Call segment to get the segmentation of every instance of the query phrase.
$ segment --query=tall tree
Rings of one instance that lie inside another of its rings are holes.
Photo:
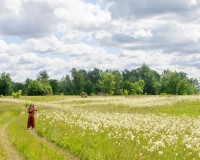
[[[59,90],[59,92],[64,94],[65,95],[73,95],[74,93],[73,89],[73,85],[72,81],[69,76],[70,75],[66,75],[66,77],[62,77],[60,81],[59,82],[58,86]]]
[[[41,81],[42,82],[48,82],[49,77],[46,71],[44,70],[45,71],[40,71],[38,77],[37,75],[37,80]]]
[[[137,82],[133,82],[131,86],[131,89],[133,90],[131,90],[133,95],[140,94],[142,94],[144,89],[145,84],[144,80],[140,80]]]
[[[27,95],[28,89],[28,87],[33,80],[29,78],[28,77],[25,81],[25,93],[23,94]]]
[[[160,75],[155,71],[150,69],[149,66],[148,67],[145,63],[143,66],[137,69],[136,69],[138,76],[138,80],[142,79],[145,82],[144,93],[151,94],[156,94],[156,91],[155,84],[160,81]]]
[[[112,72],[102,72],[101,77],[98,81],[98,86],[100,87],[101,91],[107,94],[113,95],[112,94],[114,93],[115,85],[116,81],[115,83],[115,78]]]
[[[115,95],[119,95],[123,94],[122,86],[123,82],[123,77],[121,73],[117,70],[116,70],[112,71],[112,72],[115,78],[115,88],[114,93]]]
[[[84,85],[84,91],[89,95],[91,95],[91,93],[95,93],[95,87],[93,83],[92,84],[91,80],[88,80]]]
[[[102,71],[97,68],[92,69],[94,70],[88,72],[88,76],[91,81],[93,84],[97,84],[97,83],[101,76]]]
[[[132,83],[131,82],[127,80],[127,82],[126,80],[123,84],[123,92],[126,90],[128,94],[131,94],[132,90]]]
[[[168,70],[163,72],[161,80],[161,93],[166,93],[168,94],[179,95],[196,94],[197,92],[197,87],[193,84],[191,82],[188,78],[186,74],[182,72],[172,72]]]
[[[58,80],[54,79],[50,79],[49,82],[50,85],[52,89],[52,91],[54,95],[58,95],[59,94],[58,85]]]
[[[39,95],[48,95],[53,93],[52,90],[52,89],[49,83],[43,83],[40,81],[34,80],[36,81],[33,81],[29,84],[27,94],[32,96]]]
[[[0,79],[0,95],[2,95],[6,96],[11,95],[11,94],[13,90],[13,84],[11,79],[10,74],[6,73],[2,73]]]
[[[19,92],[17,91],[22,90],[22,94],[24,95],[26,90],[26,87],[24,83],[18,82],[13,82],[13,91],[15,92]]]
[[[95,88],[94,87],[95,91],[94,91],[96,94],[100,92],[100,89],[98,85],[96,84],[98,84],[98,80],[99,80],[101,76],[102,70],[97,69],[99,68],[94,68],[93,70],[88,72],[88,76],[91,81],[93,84]]]
[[[84,76],[83,72],[80,70],[76,70],[74,67],[71,72],[72,74],[72,79],[74,91],[75,94],[80,95],[84,90],[85,79]]]

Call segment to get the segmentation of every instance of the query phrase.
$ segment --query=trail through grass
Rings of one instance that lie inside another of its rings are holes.
[[[35,131],[36,130],[27,130],[26,127],[27,119],[27,115],[23,114],[26,113],[26,109],[23,105],[22,103],[13,103],[12,99],[6,103],[7,100],[4,99],[2,102],[0,99],[0,116],[1,114],[0,121],[0,159],[5,160],[18,160],[22,159],[33,160],[41,160],[45,159],[52,160],[65,160],[76,159],[76,157],[75,157],[68,152],[49,142],[43,138],[39,137]]]
[[[21,157],[12,145],[10,141],[9,140],[7,133],[7,128],[11,119],[16,116],[20,114],[20,109],[15,104],[11,105],[6,103],[0,103],[0,137],[0,159],[6,160],[7,159],[14,159],[19,160],[17,159],[22,159]]]
[[[9,140],[9,138],[7,134],[7,129],[9,125],[10,121],[6,123],[1,127],[0,132],[0,141],[5,151],[4,153],[5,157],[4,157],[5,159],[16,160],[21,160],[23,159],[21,155],[17,152],[15,148],[14,148]]]
[[[37,130],[29,130],[30,134],[37,138],[42,142],[51,148],[55,151],[56,151],[65,157],[65,159],[76,160],[78,160],[78,158],[73,155],[66,150],[64,150],[64,149],[57,146],[56,144],[52,143],[44,138],[38,135],[39,134],[35,131]]]

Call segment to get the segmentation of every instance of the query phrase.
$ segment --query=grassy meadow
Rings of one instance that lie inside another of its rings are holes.
[[[12,146],[23,159],[37,160],[44,159],[52,160],[57,159],[109,160],[149,160],[156,159],[154,160],[189,159],[200,159],[200,96],[135,96],[131,97],[115,96],[95,96],[84,98],[77,96],[63,96],[27,97],[23,96],[18,99],[10,97],[0,98],[0,129],[7,123],[6,133]],[[33,102],[37,110],[36,117],[36,130],[27,130],[26,127],[28,114],[25,104]],[[9,159],[8,149],[0,141],[0,159]],[[56,148],[61,148],[64,152],[68,152],[74,157],[66,156]],[[41,139],[45,139],[57,147],[53,147]]]

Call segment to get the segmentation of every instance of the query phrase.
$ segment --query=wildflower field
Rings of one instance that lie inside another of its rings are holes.
[[[175,159],[179,160],[188,159],[200,159],[200,96],[135,96],[131,97],[115,96],[95,96],[84,98],[77,96],[49,96],[45,97],[21,97],[17,100],[10,97],[0,98],[0,135],[4,130],[7,135],[7,143],[10,143],[10,147],[6,147],[0,140],[0,159],[11,159],[11,155],[9,155],[9,149],[14,149],[19,156],[18,159],[67,159],[100,160],[160,160],[170,160]],[[36,117],[36,130],[26,130],[27,116],[25,104],[30,102],[34,103],[37,110]],[[1,128],[7,124],[3,131]]]

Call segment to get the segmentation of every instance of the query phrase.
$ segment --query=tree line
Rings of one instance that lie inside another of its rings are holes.
[[[187,74],[183,72],[173,72],[169,70],[164,70],[162,74],[160,74],[154,70],[153,70],[147,65],[145,64],[140,67],[136,69],[130,70],[126,69],[121,72],[117,70],[109,70],[103,71],[97,68],[92,69],[94,70],[87,71],[83,69],[79,69],[73,68],[71,71],[71,75],[67,75],[59,80],[55,79],[50,79],[46,71],[42,71],[38,73],[37,79],[33,80],[28,77],[24,83],[18,82],[13,82],[11,78],[9,73],[2,73],[0,77],[0,95],[8,96],[15,92],[18,93],[21,89],[22,95],[28,95],[32,96],[39,95],[79,95],[83,93],[90,95],[136,95],[140,94],[155,95],[162,94],[183,95],[187,95],[198,94],[199,90],[199,83],[197,79],[192,78],[188,78]]]

